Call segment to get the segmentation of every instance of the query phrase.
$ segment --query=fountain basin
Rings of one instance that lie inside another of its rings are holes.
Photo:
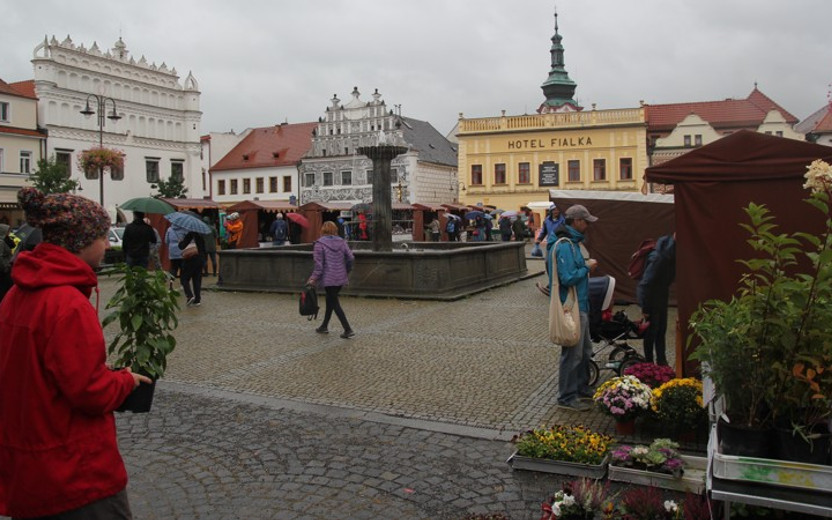
[[[528,275],[524,242],[483,242],[479,243],[431,242],[407,243],[410,250],[372,251],[372,244],[368,242],[349,242],[355,254],[355,261],[349,284],[342,289],[342,294],[362,296],[411,299],[454,300],[494,287],[522,279]],[[223,290],[298,293],[313,270],[312,243],[267,248],[228,250],[219,252],[221,281],[217,286]]]

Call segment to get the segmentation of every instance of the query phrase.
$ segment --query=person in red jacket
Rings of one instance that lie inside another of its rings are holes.
[[[97,280],[96,271],[108,246],[109,215],[101,206],[91,200],[69,194],[46,195],[33,188],[24,188],[17,196],[30,225],[42,228],[43,240],[33,251],[21,253],[12,268],[13,287],[0,305],[0,514],[19,519],[34,518],[132,519],[126,494],[127,474],[117,446],[114,411],[139,383],[150,383],[149,379],[127,369],[111,370],[105,364],[105,342],[97,311]],[[89,300],[94,288],[96,292],[96,307]]]

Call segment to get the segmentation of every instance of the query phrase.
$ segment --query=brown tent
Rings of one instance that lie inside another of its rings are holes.
[[[673,232],[673,195],[655,194],[645,195],[634,192],[577,190],[557,190],[551,189],[550,198],[563,213],[574,204],[583,205],[600,220],[591,225],[587,234],[586,245],[590,253],[600,264],[594,276],[610,275],[616,280],[615,301],[636,302],[636,281],[628,276],[627,271],[631,256],[645,238],[656,238]],[[676,304],[672,293],[671,303]],[[641,316],[630,316],[632,320]]]
[[[243,201],[230,206],[227,210],[228,215],[234,212],[238,212],[243,223],[243,233],[237,248],[254,248],[259,247],[259,239],[261,211],[267,213],[285,213],[297,211],[298,207],[285,201]],[[265,223],[270,225],[270,220]]]
[[[743,130],[669,161],[646,169],[646,182],[674,184],[677,242],[677,290],[681,340],[677,347],[677,360],[685,360],[684,374],[695,372],[696,364],[687,360],[692,349],[687,349],[688,323],[690,316],[702,302],[712,298],[729,299],[736,289],[743,268],[735,260],[751,257],[753,253],[746,241],[749,236],[738,224],[749,222],[743,210],[750,202],[766,205],[775,215],[779,232],[808,231],[821,231],[824,220],[819,212],[802,201],[809,194],[803,187],[807,165],[818,158],[832,163],[832,148]]]

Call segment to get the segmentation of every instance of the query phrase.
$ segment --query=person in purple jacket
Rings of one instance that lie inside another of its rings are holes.
[[[340,337],[346,339],[350,338],[355,335],[340,304],[339,293],[342,287],[348,283],[348,276],[353,266],[354,256],[346,241],[338,236],[337,226],[334,222],[328,221],[321,226],[321,238],[315,242],[313,250],[314,268],[307,284],[316,285],[325,289],[326,299],[326,305],[323,323],[315,331],[324,334],[328,333],[328,323],[334,311],[344,329]]]

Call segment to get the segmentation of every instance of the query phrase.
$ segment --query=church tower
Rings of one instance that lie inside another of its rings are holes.
[[[555,35],[551,38],[552,44],[550,51],[551,57],[551,67],[548,78],[541,86],[546,99],[538,109],[538,113],[542,114],[554,112],[564,112],[579,111],[583,109],[574,99],[574,94],[577,84],[570,79],[564,67],[564,49],[562,43],[562,37],[558,32],[557,12],[555,12]]]

